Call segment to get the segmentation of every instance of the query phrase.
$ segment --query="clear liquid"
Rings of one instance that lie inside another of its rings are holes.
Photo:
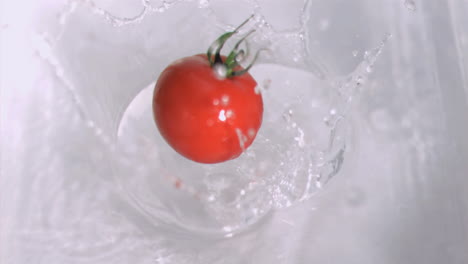
[[[153,121],[151,103],[154,83],[143,89],[129,105],[123,115],[117,133],[119,148],[132,150],[130,155],[139,160],[141,169],[130,180],[125,174],[117,177],[126,192],[144,215],[156,222],[164,215],[164,219],[181,228],[202,233],[231,235],[254,223],[271,210],[291,206],[310,197],[323,187],[334,176],[339,173],[346,156],[346,142],[351,140],[352,128],[346,116],[353,97],[357,96],[389,36],[378,47],[366,53],[363,61],[352,74],[343,79],[325,77],[300,69],[300,63],[294,68],[279,65],[285,58],[266,55],[262,61],[274,61],[279,64],[257,64],[250,72],[256,78],[264,98],[265,108],[264,122],[255,142],[242,156],[235,160],[215,165],[196,164],[181,157],[167,145],[158,133]],[[266,22],[257,18],[260,35],[249,46],[258,47],[266,44],[262,41],[269,34],[261,31]],[[306,54],[301,54],[301,59],[304,63]]]
[[[333,106],[333,88],[306,71],[269,64],[261,64],[252,69],[251,73],[263,84],[268,79],[269,87],[262,92],[265,105],[265,113],[263,125],[253,145],[240,157],[235,160],[215,165],[196,164],[181,157],[166,144],[155,128],[152,115],[151,101],[154,84],[148,86],[131,103],[124,114],[118,130],[118,140],[122,148],[131,148],[137,150],[138,159],[144,159],[148,165],[145,172],[136,177],[132,177],[132,182],[143,182],[126,190],[136,196],[136,200],[149,204],[158,200],[174,200],[181,199],[174,216],[183,227],[194,229],[229,230],[229,233],[242,229],[255,222],[273,208],[287,207],[308,198],[321,188],[339,171],[345,155],[346,140],[350,135],[350,126],[342,115],[338,114]],[[156,217],[161,209],[145,207],[145,212]],[[127,183],[128,178],[123,175],[122,186],[132,186]],[[194,212],[188,209],[194,207],[199,208]],[[171,193],[162,198],[161,193]]]
[[[265,121],[255,142],[239,159],[218,165],[203,165],[191,163],[174,153],[160,137],[151,116],[151,96],[153,84],[159,72],[171,61],[182,56],[202,52],[219,33],[232,28],[238,21],[238,16],[227,24],[217,13],[216,6],[209,1],[198,2],[161,2],[145,1],[136,15],[125,18],[114,15],[90,1],[70,1],[58,18],[58,30],[39,34],[37,50],[53,79],[61,89],[53,92],[49,97],[66,99],[54,103],[47,99],[56,122],[51,128],[52,134],[44,134],[43,142],[55,141],[54,131],[66,133],[73,146],[62,159],[75,161],[72,154],[84,149],[90,153],[76,169],[51,165],[52,174],[39,174],[29,182],[33,194],[45,189],[50,189],[57,194],[28,206],[41,212],[25,221],[24,239],[32,234],[31,244],[36,247],[45,239],[50,246],[60,248],[64,255],[78,258],[100,256],[103,251],[114,251],[131,246],[133,242],[156,243],[160,229],[175,234],[215,237],[232,236],[265,218],[271,210],[290,207],[310,198],[338,173],[349,155],[348,144],[352,143],[353,122],[347,117],[354,98],[358,96],[384,44],[368,52],[356,69],[345,77],[332,74],[315,60],[305,36],[308,6],[301,14],[300,26],[289,31],[278,32],[266,17],[256,16],[253,25],[258,31],[251,43],[253,49],[265,46],[271,50],[262,57],[252,73],[261,87],[265,103]],[[172,16],[183,17],[189,13],[197,14],[188,22],[181,26]],[[154,231],[144,238],[138,235],[139,228]],[[254,1],[238,12],[257,10]],[[42,156],[48,156],[47,151],[60,149],[60,142],[54,147],[47,146]],[[205,35],[199,35],[193,31],[193,24],[197,25]],[[100,212],[99,208],[108,208],[110,196],[112,210]],[[323,31],[329,30],[326,22],[319,27]],[[102,226],[93,224],[92,219],[100,219]],[[93,215],[87,212],[88,205],[94,208]],[[108,40],[115,38],[120,39],[120,44]],[[65,179],[58,177],[63,174],[70,176]],[[180,39],[190,39],[189,45]],[[98,30],[93,29],[92,25],[100,25]],[[178,30],[176,35],[169,25]],[[72,190],[63,191],[65,185]]]
[[[363,61],[356,70],[344,79],[338,76],[327,76],[319,65],[310,65],[302,28],[286,33],[279,33],[261,16],[255,16],[251,27],[257,30],[256,36],[250,41],[251,49],[265,48],[269,49],[251,73],[261,83],[268,83],[268,87],[261,87],[266,109],[263,126],[253,146],[238,159],[218,165],[202,165],[189,162],[170,149],[161,138],[154,126],[151,114],[151,95],[154,84],[147,87],[128,87],[139,93],[133,100],[131,95],[117,97],[104,91],[84,91],[70,83],[68,87],[77,105],[82,111],[82,117],[105,147],[115,155],[111,160],[116,181],[122,186],[121,194],[138,210],[157,224],[162,220],[179,228],[210,233],[231,233],[240,230],[257,221],[271,209],[291,206],[310,197],[340,171],[341,165],[346,159],[346,143],[349,139],[352,127],[346,117],[352,98],[358,95],[359,87],[363,84],[383,46],[366,53]],[[74,14],[85,16],[91,15],[114,27],[140,26],[146,20],[156,19],[177,3],[156,3],[144,2],[141,13],[132,18],[120,18],[103,9],[93,2],[80,3],[72,1],[59,18],[65,29],[57,37],[47,40],[58,47],[68,39],[67,30],[74,30]],[[47,58],[64,82],[80,83],[80,80],[67,81],[63,72],[74,68],[63,68],[52,53]],[[212,6],[205,3],[199,12],[208,14],[208,21],[217,19]],[[166,44],[156,42],[147,52]],[[230,26],[217,23],[224,30],[229,30]],[[173,48],[168,50],[171,55],[179,52]],[[83,63],[93,64],[93,57]],[[159,69],[165,67],[164,63],[157,63]],[[160,33],[149,33],[149,39]],[[142,74],[142,80],[148,79],[147,74]],[[94,92],[102,94],[92,99]],[[90,32],[87,36],[100,38]],[[120,86],[124,92],[128,88]],[[109,34],[115,30],[109,29]],[[140,65],[145,66],[144,60]]]

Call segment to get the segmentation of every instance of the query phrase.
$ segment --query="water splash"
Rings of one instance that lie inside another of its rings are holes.
[[[335,87],[342,100],[336,106],[326,110],[314,124],[323,123],[321,119],[326,118],[326,138],[324,147],[311,148],[310,129],[303,114],[310,110],[307,100],[313,97],[291,98],[281,97],[273,117],[280,117],[273,127],[276,131],[270,131],[274,136],[267,133],[259,135],[257,144],[262,144],[264,153],[247,152],[238,162],[228,167],[215,166],[209,169],[191,165],[186,168],[179,168],[186,164],[168,150],[153,149],[153,138],[140,135],[146,128],[139,125],[153,121],[135,119],[129,125],[134,130],[122,137],[124,142],[115,142],[110,133],[98,125],[92,117],[83,113],[83,103],[76,94],[78,88],[62,66],[54,53],[54,45],[64,31],[57,36],[43,34],[36,36],[38,54],[52,69],[61,86],[70,94],[74,104],[79,110],[82,122],[78,128],[84,127],[92,132],[89,137],[97,140],[104,153],[109,155],[111,161],[103,161],[101,165],[110,163],[113,168],[111,174],[117,175],[119,188],[123,190],[119,195],[139,213],[152,216],[147,218],[151,225],[165,225],[192,230],[184,212],[180,212],[179,204],[172,202],[178,199],[189,199],[203,205],[201,210],[206,210],[215,222],[213,229],[223,232],[229,237],[256,222],[273,208],[282,208],[291,206],[312,196],[339,172],[345,158],[346,140],[346,127],[345,116],[352,97],[358,94],[358,88],[364,84],[390,35],[377,48],[365,53],[364,60],[353,73]],[[282,45],[293,39],[293,56],[287,53],[270,58],[269,63],[299,65],[308,55],[306,41],[308,37],[305,30],[309,17],[307,5],[310,1],[306,1],[300,20],[300,26],[287,32],[276,32],[260,11],[254,18],[254,26],[260,34],[252,42],[270,46],[273,51],[289,50],[290,46],[285,49]],[[70,18],[78,8],[83,8],[102,19],[104,23],[118,28],[124,26],[141,24],[152,12],[156,15],[167,11],[180,1],[162,1],[161,5],[149,0],[142,1],[142,11],[134,17],[126,18],[115,16],[108,11],[99,7],[91,0],[80,1],[70,0],[58,17],[58,22],[64,30]],[[263,84],[256,89],[266,96],[276,93],[277,87],[294,89],[294,84],[288,83],[278,85],[279,81],[273,77],[264,79]],[[84,237],[75,244],[69,243],[67,248],[80,247],[84,253],[91,251],[93,247],[104,248],[120,238],[109,236],[97,245],[86,246],[86,240],[93,240],[92,236]],[[188,178],[195,175],[208,179],[201,187]],[[317,71],[308,68],[307,77],[298,83],[309,83],[307,78],[315,79]],[[228,188],[216,184],[216,180],[241,179],[237,182],[227,182]],[[208,10],[212,2],[207,0],[199,0],[199,7]],[[236,177],[220,175],[219,171],[232,171]],[[330,21],[324,19],[321,24],[324,31],[328,29]],[[285,115],[281,117],[284,104],[281,100],[285,100],[292,105],[285,108]],[[74,239],[76,234],[72,236],[62,236],[63,241]],[[157,196],[166,194],[170,197],[166,201]],[[245,137],[244,132],[238,131],[239,139]],[[229,29],[229,25],[219,24],[222,29]],[[298,92],[309,89],[302,87],[296,88]],[[142,140],[128,143],[124,140]],[[283,44],[275,44],[277,40],[281,40]],[[150,133],[154,133],[154,127],[150,127]],[[172,171],[163,168],[177,168]],[[288,130],[280,130],[284,125]],[[284,140],[275,140],[276,136]],[[83,204],[88,201],[76,201]],[[130,236],[130,240],[137,238]]]
[[[353,72],[335,84],[337,86],[342,98],[347,101],[351,100],[353,96],[358,95],[357,90],[364,85],[368,78],[370,73],[372,73],[374,66],[382,52],[385,46],[392,37],[392,34],[386,34],[385,36],[378,46],[375,48],[364,52],[363,61],[357,66]]]
[[[165,156],[172,151],[164,147],[156,151],[164,155],[157,158],[151,158],[153,167],[145,170],[166,171],[174,176],[171,181],[182,191],[204,204],[204,208],[208,214],[221,224],[221,229],[230,228],[228,234],[233,234],[247,227],[265,215],[272,208],[284,208],[308,199],[319,191],[339,172],[344,162],[350,124],[346,117],[352,102],[351,98],[358,96],[361,88],[372,71],[367,70],[374,66],[390,36],[388,34],[376,48],[366,52],[362,61],[352,73],[331,87],[308,72],[303,72],[284,67],[265,66],[261,73],[258,66],[251,74],[267,83],[270,88],[261,91],[267,104],[275,110],[266,113],[265,121],[253,145],[239,158],[228,163],[207,167],[190,163],[176,155]],[[134,138],[143,137],[150,141],[155,129],[151,126],[142,129],[141,124],[152,122],[150,105],[146,105],[147,109],[144,118],[127,123],[124,130],[130,130],[131,134],[120,135],[119,138],[131,146]],[[147,204],[159,197],[155,196],[159,191],[150,189],[144,184],[139,184],[137,189],[125,187],[130,193],[139,193],[135,199]],[[242,146],[246,136],[244,131],[236,131]],[[202,186],[193,183],[193,178],[204,179]],[[165,145],[162,139],[157,139],[153,144],[161,147]],[[147,181],[145,174],[139,172],[138,181]],[[155,208],[146,206],[145,211],[154,215]],[[315,89],[302,89],[303,84],[310,84]],[[337,91],[324,97],[324,93],[319,91]],[[186,228],[191,223],[179,223]],[[313,113],[318,113],[313,116],[309,107],[314,107]],[[181,218],[190,219],[181,213]],[[146,88],[151,92],[153,85]],[[154,179],[154,184],[162,185]]]

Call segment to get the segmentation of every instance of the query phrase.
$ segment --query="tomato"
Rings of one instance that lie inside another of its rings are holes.
[[[256,54],[252,62],[244,69],[240,64],[248,53],[240,47],[242,43],[255,30],[252,30],[239,40],[231,51],[228,56],[222,56],[220,52],[227,40],[252,18],[252,16],[233,31],[222,34],[209,48],[206,55],[201,54],[183,58],[176,61],[163,70],[156,84],[153,99],[153,113],[156,124],[162,136],[173,149],[183,156],[191,160],[202,163],[218,163],[236,158],[253,142],[262,122],[263,110],[263,103],[261,95],[256,88],[257,84],[248,71],[257,58],[259,50]]]
[[[156,84],[153,99],[153,112],[155,121],[162,136],[173,149],[183,156],[191,160],[202,163],[217,163],[233,159],[239,156],[245,149],[251,145],[262,123],[263,109],[262,95],[256,89],[257,83],[248,72],[244,72],[240,75],[224,78],[217,75],[212,63],[206,54],[199,54],[177,60],[166,68],[161,74]],[[244,70],[241,66],[237,65],[231,69],[238,71]],[[219,56],[223,62],[229,60],[224,56]]]

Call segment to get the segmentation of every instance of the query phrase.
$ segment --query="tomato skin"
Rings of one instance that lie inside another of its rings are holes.
[[[249,73],[230,78],[222,79],[218,78],[211,67],[206,55],[200,54],[177,60],[166,68],[161,74],[156,84],[153,99],[153,113],[156,124],[162,136],[173,149],[186,158],[201,163],[217,163],[233,159],[239,156],[243,150],[251,145],[262,123],[263,105],[261,94],[256,91],[257,83]]]

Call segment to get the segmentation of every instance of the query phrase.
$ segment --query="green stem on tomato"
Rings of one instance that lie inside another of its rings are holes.
[[[256,30],[251,30],[243,37],[237,42],[233,49],[228,56],[225,63],[228,67],[232,64],[236,63],[238,61],[236,60],[239,55],[247,55],[243,49],[242,49],[239,51],[240,44],[245,41],[246,38],[252,34]],[[248,52],[248,47],[247,50]]]
[[[210,64],[210,67],[215,68],[216,65],[223,65],[226,69],[226,76],[227,78],[241,75],[245,73],[252,67],[256,60],[261,50],[257,52],[253,60],[245,69],[238,71],[234,71],[235,67],[239,66],[240,56],[244,57],[244,56],[248,55],[248,47],[246,50],[242,49],[239,50],[240,45],[245,42],[246,38],[250,36],[256,30],[251,30],[236,43],[233,49],[229,54],[224,62],[221,56],[221,51],[225,44],[228,39],[238,32],[240,28],[246,24],[254,16],[252,15],[240,25],[233,31],[224,33],[208,48],[207,53],[208,60]],[[212,56],[214,51],[214,57]]]
[[[229,73],[229,69],[228,72],[228,76],[239,76],[243,74],[244,74],[250,70],[250,69],[255,63],[258,57],[260,52],[264,50],[262,49],[260,50],[258,50],[255,55],[253,60],[252,61],[247,67],[242,70],[238,71],[233,71]]]

